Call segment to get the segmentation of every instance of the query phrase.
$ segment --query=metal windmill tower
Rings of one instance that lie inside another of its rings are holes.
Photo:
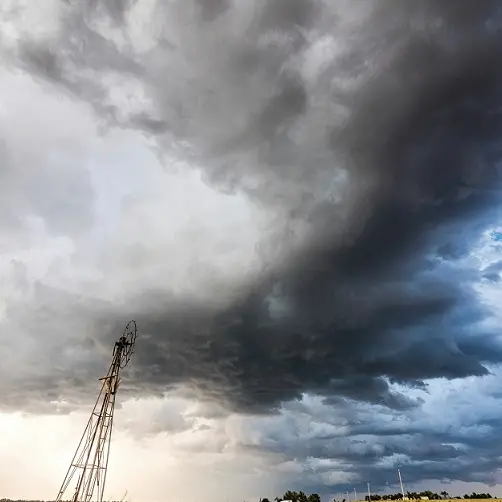
[[[133,353],[137,334],[137,329],[135,321],[130,321],[127,325],[123,334],[114,346],[112,361],[105,377],[101,378],[102,386],[92,412],[66,475],[59,491],[56,501],[70,500],[74,502],[89,502],[93,499],[97,502],[102,502],[105,487],[110,448],[116,393],[120,382],[119,373],[128,363]],[[71,496],[69,490],[73,490]]]

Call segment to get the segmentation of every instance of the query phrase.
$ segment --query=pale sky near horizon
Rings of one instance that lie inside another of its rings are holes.
[[[288,488],[320,493],[324,502],[347,491],[365,494],[367,481],[378,491],[398,491],[398,467],[407,490],[446,490],[454,496],[477,490],[502,496],[502,431],[501,240],[499,197],[502,79],[497,63],[502,44],[497,2],[458,0],[456,9],[427,0],[412,6],[389,0],[332,3],[324,0],[166,0],[78,2],[11,0],[0,3],[0,460],[0,498],[49,500],[55,497],[84,427],[117,338],[130,317],[138,321],[137,351],[123,377],[110,460],[107,498],[132,502],[230,502],[279,496]]]

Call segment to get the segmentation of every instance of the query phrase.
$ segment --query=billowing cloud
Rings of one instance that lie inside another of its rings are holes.
[[[501,132],[500,13],[496,1],[421,2],[412,5],[390,0],[358,2],[288,1],[143,2],[48,3],[38,30],[27,30],[25,11],[38,12],[39,7],[4,8],[3,59],[10,70],[38,79],[38,86],[57,92],[79,117],[44,116],[53,124],[76,124],[60,131],[32,121],[34,145],[24,149],[11,133],[4,133],[1,220],[8,241],[16,243],[6,256],[10,293],[1,320],[10,332],[38,334],[3,341],[0,349],[12,356],[0,388],[4,407],[43,411],[62,402],[81,403],[90,391],[88,378],[106,359],[106,350],[130,316],[136,318],[142,332],[125,396],[160,396],[169,391],[201,402],[208,414],[244,413],[263,425],[283,418],[286,408],[314,395],[330,410],[356,410],[333,441],[328,430],[293,445],[287,429],[243,443],[243,448],[263,450],[326,468],[326,484],[347,483],[355,473],[386,472],[411,457],[416,480],[435,472],[446,479],[493,480],[486,470],[499,468],[490,445],[492,423],[479,421],[480,437],[469,431],[474,443],[419,421],[433,382],[487,376],[502,359],[502,347],[491,307],[480,295],[480,283],[496,284],[499,264],[480,262],[472,251],[497,215]],[[195,421],[163,410],[149,434],[165,429],[177,434]],[[35,270],[27,268],[23,245],[47,251],[49,258]],[[488,465],[469,465],[463,452],[486,451]],[[333,479],[329,473],[342,464],[348,466],[346,479]],[[389,419],[378,425],[372,411],[376,408]],[[115,131],[101,144],[99,127]],[[108,168],[107,147],[120,161]],[[21,359],[29,362],[24,372],[13,372]],[[16,229],[31,224],[23,242]],[[62,145],[49,152],[51,141]],[[9,117],[23,109],[15,105]]]
[[[495,200],[491,185],[498,180],[496,159],[501,122],[497,110],[499,73],[495,60],[500,39],[488,23],[497,12],[487,4],[468,9],[469,30],[458,10],[430,3],[403,10],[393,1],[343,9],[319,3],[242,4],[220,5],[210,15],[194,3],[155,4],[144,19],[158,28],[148,50],[123,41],[134,32],[138,5],[111,12],[98,3],[85,13],[78,5],[64,10],[58,36],[38,44],[20,43],[18,56],[28,70],[35,71],[92,104],[105,119],[154,134],[160,147],[176,144],[180,156],[197,163],[216,187],[240,191],[277,214],[273,235],[263,238],[263,271],[245,283],[234,301],[216,307],[190,298],[166,302],[164,292],[142,290],[133,298],[143,330],[150,336],[138,358],[149,387],[191,382],[202,391],[243,410],[268,410],[309,390],[324,395],[348,396],[401,408],[414,404],[403,396],[396,396],[385,379],[414,384],[423,379],[487,374],[481,355],[464,340],[465,329],[485,315],[470,293],[469,279],[451,269],[468,248],[465,233],[471,232],[472,222]],[[130,86],[137,101],[125,109],[116,97]],[[122,41],[103,35],[104,26],[113,26]],[[465,229],[461,238],[454,238],[460,224]]]

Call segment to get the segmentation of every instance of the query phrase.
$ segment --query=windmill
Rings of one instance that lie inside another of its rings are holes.
[[[102,383],[98,397],[58,494],[56,502],[71,499],[72,502],[91,502],[91,500],[102,502],[104,493],[110,449],[116,394],[120,383],[120,372],[129,362],[134,350],[137,333],[136,321],[130,321],[127,325],[123,334],[114,345],[112,361],[105,377],[99,379]],[[68,497],[71,489],[73,493]]]

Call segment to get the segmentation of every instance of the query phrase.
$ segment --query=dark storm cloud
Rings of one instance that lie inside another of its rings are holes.
[[[156,49],[140,58],[118,48],[83,22],[82,10],[68,16],[60,40],[48,46],[24,47],[22,63],[92,102],[100,113],[116,112],[101,104],[108,91],[97,78],[83,78],[85,68],[99,75],[105,68],[146,81],[156,108],[130,117],[130,124],[157,134],[160,144],[186,139],[214,185],[245,191],[254,201],[282,211],[280,226],[263,249],[280,248],[288,231],[297,221],[308,226],[307,236],[245,289],[235,304],[218,313],[187,299],[182,305],[144,293],[135,314],[145,335],[138,348],[137,360],[144,390],[187,383],[241,411],[267,411],[308,391],[331,397],[343,396],[402,409],[417,404],[389,387],[388,380],[419,387],[424,379],[487,374],[483,363],[501,361],[502,349],[479,334],[468,338],[485,314],[470,288],[470,277],[444,263],[462,257],[479,228],[475,224],[499,193],[488,189],[500,179],[497,169],[502,128],[499,57],[501,38],[489,25],[496,22],[496,2],[422,2],[413,5],[390,1],[347,6],[347,14],[320,2],[258,2],[246,32],[222,46],[214,29],[233,37],[228,29],[239,10],[229,2],[196,3],[200,8],[191,12],[187,4],[158,6],[158,16],[179,16],[185,23],[177,44],[169,42],[171,25],[165,26]],[[323,36],[350,36],[340,54],[334,54],[314,78],[307,79],[300,63],[314,57],[309,51]],[[342,193],[330,195],[329,187],[341,173],[346,180]],[[117,2],[108,14],[123,21],[128,4]],[[103,15],[96,1],[85,16]],[[273,33],[278,39],[267,43]]]
[[[17,411],[20,405],[26,411],[34,413],[53,413],[57,410],[64,412],[72,411],[81,403],[89,403],[99,384],[97,380],[105,371],[111,355],[111,346],[100,337],[103,329],[111,329],[104,319],[103,311],[110,311],[110,306],[104,302],[74,294],[44,285],[38,281],[29,285],[22,264],[17,264],[17,289],[24,289],[23,294],[31,299],[30,304],[20,304],[15,298],[6,300],[2,320],[5,331],[13,336],[4,336],[0,342],[0,352],[3,361],[0,370],[0,390],[2,410]],[[95,321],[98,316],[101,321],[98,325]]]
[[[481,220],[499,193],[490,189],[497,181],[502,127],[499,59],[501,38],[495,27],[498,5],[492,1],[466,2],[367,2],[342,9],[319,2],[259,2],[238,38],[230,28],[245,16],[230,2],[159,4],[156,13],[164,22],[155,50],[141,56],[119,48],[82,21],[103,15],[103,9],[75,10],[66,16],[60,39],[46,47],[25,45],[21,55],[24,66],[72,90],[109,118],[118,115],[113,105],[102,105],[108,91],[98,78],[105,69],[145,82],[155,106],[120,122],[155,133],[162,147],[184,139],[190,144],[190,156],[204,167],[208,180],[219,188],[244,191],[252,200],[279,213],[277,231],[262,247],[265,260],[279,248],[279,257],[243,289],[235,304],[218,313],[189,299],[182,304],[141,291],[132,308],[145,336],[138,348],[137,361],[144,390],[186,383],[240,411],[268,411],[306,391],[334,398],[339,395],[403,410],[417,403],[393,390],[388,381],[420,386],[424,379],[488,374],[482,363],[502,360],[502,348],[485,340],[475,324],[486,315],[471,289],[471,276],[453,267],[487,220]],[[313,46],[331,35],[338,47],[315,75],[308,77],[304,65],[315,58]],[[119,3],[108,13],[118,20],[124,19],[127,3]],[[307,227],[307,235],[295,235],[296,223]],[[285,244],[288,233],[298,241],[291,249]],[[84,77],[84,70],[94,71],[94,78]]]
[[[414,388],[423,386],[423,379],[440,377],[459,378],[468,375],[484,375],[489,372],[480,362],[500,361],[501,349],[496,338],[475,330],[466,332],[467,327],[484,315],[483,309],[477,306],[473,294],[468,294],[469,285],[457,273],[457,288],[449,282],[439,283],[441,267],[428,273],[437,277],[421,282],[417,276],[411,286],[406,275],[394,284],[379,282],[371,286],[364,281],[358,290],[352,284],[352,297],[346,298],[333,287],[333,303],[327,315],[328,304],[302,300],[286,318],[273,319],[263,301],[263,293],[215,317],[212,312],[204,313],[200,305],[173,305],[155,316],[137,318],[143,333],[147,335],[138,348],[137,363],[143,373],[143,384],[152,387],[189,382],[216,399],[225,399],[229,405],[244,411],[269,410],[285,400],[297,398],[304,392],[315,392],[329,397],[327,401],[336,404],[338,395],[400,409],[416,406],[417,402],[392,389],[384,377]],[[159,333],[167,333],[166,337],[159,338]]]

